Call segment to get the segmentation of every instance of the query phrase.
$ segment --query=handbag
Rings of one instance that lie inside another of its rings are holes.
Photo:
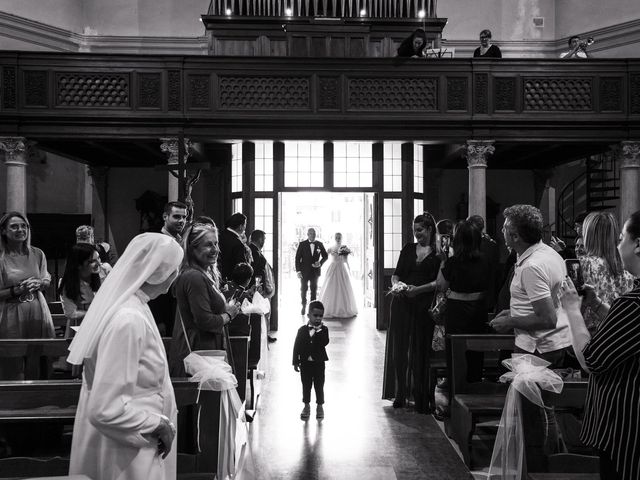
[[[437,292],[433,299],[431,307],[429,308],[429,312],[433,320],[436,325],[444,325],[445,321],[446,312],[447,304],[447,299],[449,291],[448,289],[446,292]]]
[[[445,350],[445,329],[444,325],[435,325],[431,348],[434,352],[443,351]]]
[[[271,267],[267,261],[265,264],[265,272],[263,280],[264,284],[263,293],[263,297],[268,299],[272,297],[275,293],[275,284],[273,271]]]

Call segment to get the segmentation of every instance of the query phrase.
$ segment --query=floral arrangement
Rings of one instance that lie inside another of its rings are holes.
[[[394,284],[391,287],[387,293],[388,294],[395,295],[399,295],[406,291],[409,287],[403,282],[399,281]]]
[[[352,254],[352,252],[348,247],[343,245],[344,246],[340,246],[338,250],[338,255],[341,256],[347,256],[350,254]]]

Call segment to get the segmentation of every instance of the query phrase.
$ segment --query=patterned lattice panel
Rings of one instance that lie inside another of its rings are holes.
[[[57,74],[56,78],[57,106],[83,108],[112,107],[121,108],[130,106],[130,78],[128,73],[88,73],[66,72]]]
[[[162,104],[162,98],[161,87],[162,82],[160,73],[138,73],[138,106],[142,108],[160,109]]]
[[[0,86],[2,90],[2,104],[5,109],[15,109],[17,104],[16,89],[16,71],[15,67],[8,66],[2,68],[2,83]]]
[[[416,77],[414,78],[350,78],[348,83],[349,93],[349,108],[353,110],[410,110],[433,111],[438,110],[438,79],[434,77]]]
[[[640,114],[640,73],[636,74],[632,74],[630,77],[630,110],[632,114]]]
[[[592,110],[592,79],[580,77],[573,78],[548,77],[544,78],[524,78],[524,109],[531,111],[587,111]]]
[[[476,114],[484,114],[488,113],[488,74],[480,73],[476,73],[474,77],[474,110]]]
[[[219,81],[219,104],[221,109],[238,110],[302,110],[310,109],[310,82],[308,77],[249,76],[220,76]]]
[[[447,77],[447,110],[460,111],[467,111],[467,77]]]

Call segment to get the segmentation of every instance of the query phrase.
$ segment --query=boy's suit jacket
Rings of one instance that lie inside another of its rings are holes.
[[[307,361],[310,355],[316,361],[327,361],[328,359],[325,347],[329,342],[328,328],[323,324],[321,329],[312,336],[309,333],[310,328],[306,324],[298,329],[294,345],[293,354],[293,366],[298,365],[303,361]]]
[[[307,239],[299,243],[295,258],[295,267],[297,272],[302,272],[303,278],[310,278],[320,276],[322,264],[328,259],[328,255],[322,242],[318,241],[314,241],[315,246],[313,256],[311,253],[310,243]],[[313,263],[317,262],[320,261],[320,267],[312,267]]]

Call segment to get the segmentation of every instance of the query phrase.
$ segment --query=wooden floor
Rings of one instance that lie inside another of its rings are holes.
[[[271,344],[268,378],[268,385],[260,398],[258,413],[251,427],[251,439],[254,462],[260,479],[292,479],[389,480],[430,479],[447,480],[470,479],[471,475],[431,415],[420,415],[410,410],[392,409],[391,402],[380,399],[383,368],[385,332],[376,331],[374,310],[366,310],[354,319],[325,319],[330,332],[329,361],[326,366],[325,420],[315,420],[315,405],[312,404],[312,417],[306,422],[300,420],[299,415],[302,407],[300,378],[291,365],[292,348],[296,330],[307,319],[300,316],[299,305],[291,304],[280,313],[280,326],[277,343]]]

